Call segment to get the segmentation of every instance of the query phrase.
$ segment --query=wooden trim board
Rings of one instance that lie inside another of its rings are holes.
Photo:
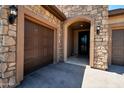
[[[56,47],[57,49],[56,42],[57,26],[52,23],[48,22],[49,21],[35,14],[29,10],[25,8],[22,6],[18,6],[18,11],[17,26],[17,52],[16,56],[17,54],[16,62],[17,60],[16,71],[16,81],[18,85],[23,79],[24,77],[24,19],[26,18],[34,22],[44,26],[53,30],[54,32],[54,49],[55,47],[54,52],[54,64],[56,61],[56,57],[57,59],[56,54]]]

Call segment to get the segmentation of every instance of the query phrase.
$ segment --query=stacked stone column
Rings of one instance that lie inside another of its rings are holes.
[[[15,24],[11,25],[8,22],[8,11],[9,13],[8,9],[9,11],[8,7],[10,6],[0,6],[0,85],[1,83],[0,87],[14,87],[14,86],[16,82],[16,65],[15,60],[16,62],[15,58],[16,60],[16,21]]]

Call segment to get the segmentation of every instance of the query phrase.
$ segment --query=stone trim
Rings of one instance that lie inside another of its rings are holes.
[[[4,88],[5,87],[14,87],[16,83],[15,79],[16,77],[15,78],[16,72],[15,74],[16,70],[15,66],[16,64],[16,38],[17,40],[16,35],[16,24],[17,20],[15,20],[15,23],[11,25],[11,24],[8,23],[8,12],[9,6],[0,6],[0,21],[1,19],[0,24],[0,87]]]

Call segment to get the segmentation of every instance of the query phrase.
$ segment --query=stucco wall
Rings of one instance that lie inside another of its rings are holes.
[[[124,21],[124,14],[120,14],[122,15],[110,16],[109,19],[109,24],[112,24],[117,23],[115,24],[119,23],[123,23]]]
[[[109,24],[112,29],[124,29],[124,14],[120,14],[122,15],[110,16],[109,19]]]
[[[81,15],[89,17],[93,19],[94,21],[95,19],[95,26],[100,25],[101,27],[100,33],[98,36],[96,33],[96,29],[94,32],[94,45],[93,50],[94,48],[94,54],[93,67],[96,68],[103,69],[107,69],[108,67],[108,50],[109,52],[108,46],[109,48],[108,43],[109,39],[108,22],[108,6],[106,5],[59,5],[61,6],[57,6],[66,16],[68,19],[71,18],[78,16],[82,16]]]
[[[109,65],[111,65],[112,49],[112,30],[120,29],[124,29],[124,14],[119,15],[111,16],[110,15],[108,22],[109,20],[109,59],[108,62],[109,60]]]

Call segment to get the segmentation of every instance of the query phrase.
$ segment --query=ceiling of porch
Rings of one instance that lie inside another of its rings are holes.
[[[77,30],[86,29],[90,29],[90,23],[81,21],[77,22],[76,22],[70,25],[69,27],[73,30]]]

